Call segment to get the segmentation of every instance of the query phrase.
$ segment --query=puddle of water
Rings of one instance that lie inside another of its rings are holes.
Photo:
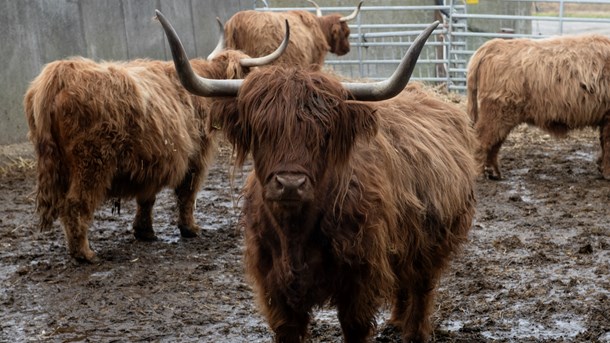
[[[506,184],[510,186],[507,192],[506,192],[508,196],[515,195],[519,196],[522,201],[526,203],[533,204],[540,203],[542,200],[535,198],[535,197],[532,191],[528,188],[526,183],[510,181]],[[525,168],[514,171],[516,175],[521,175],[529,172],[529,169]]]
[[[574,337],[586,330],[581,321],[573,318],[565,318],[563,319],[555,319],[555,325],[551,327],[545,327],[544,325],[524,319],[519,319],[516,323],[505,321],[504,323],[511,327],[510,331],[502,332],[497,332],[485,331],[481,333],[485,338],[492,339],[526,339],[530,338],[545,339],[573,338]]]
[[[336,309],[330,309],[325,308],[321,309],[318,309],[314,311],[314,320],[322,322],[334,323],[337,322],[337,313]]]
[[[18,265],[7,265],[9,266],[4,265],[0,265],[0,282],[5,281],[10,276],[14,274],[17,270]]]
[[[111,271],[98,271],[100,272],[95,272],[89,275],[89,278],[92,279],[106,279],[114,275],[115,274]]]
[[[575,160],[580,161],[589,161],[587,162],[595,161],[596,157],[594,153],[585,151],[577,150],[579,151],[575,151],[570,155],[566,156],[566,159],[573,161]]]
[[[440,324],[440,328],[443,330],[451,332],[456,332],[463,328],[465,324],[461,321],[457,320],[448,320]]]

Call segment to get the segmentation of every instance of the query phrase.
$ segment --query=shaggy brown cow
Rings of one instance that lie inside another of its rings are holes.
[[[468,69],[468,111],[474,121],[480,144],[476,154],[481,173],[485,173],[491,179],[502,178],[498,162],[498,153],[503,142],[514,127],[526,123],[542,129],[557,137],[565,137],[570,130],[588,127],[600,127],[601,153],[597,163],[604,178],[610,180],[610,67],[610,39],[603,35],[589,35],[567,36],[536,40],[528,39],[493,39],[482,45],[471,58]]]
[[[321,11],[316,15],[307,11],[265,12],[251,10],[247,11],[241,11],[232,16],[225,24],[225,41],[226,47],[241,50],[251,56],[258,56],[265,55],[274,50],[282,40],[284,20],[288,20],[291,28],[291,37],[289,46],[286,51],[275,63],[306,67],[313,64],[319,69],[323,64],[326,55],[328,51],[340,56],[347,54],[350,50],[349,38],[350,30],[346,22],[353,19],[357,16],[362,4],[362,0],[358,6],[351,15],[343,17],[338,14],[321,15]]]
[[[304,342],[313,307],[329,303],[336,306],[345,342],[365,342],[375,328],[375,315],[385,300],[393,303],[391,323],[399,327],[405,342],[429,340],[431,332],[430,315],[433,309],[434,292],[442,272],[453,254],[466,239],[475,212],[474,183],[476,172],[472,150],[475,140],[468,116],[455,106],[437,99],[413,85],[397,96],[408,81],[420,51],[434,24],[413,45],[399,69],[389,80],[372,84],[342,84],[335,78],[320,72],[273,66],[254,71],[244,80],[230,80],[228,86],[237,96],[237,102],[230,99],[213,101],[213,127],[221,127],[235,147],[240,165],[251,152],[255,169],[247,180],[244,191],[243,223],[246,237],[246,269],[257,293],[258,303],[275,334],[275,342]],[[203,96],[215,95],[203,86],[208,82],[217,87],[223,81],[202,79],[186,72],[180,43],[170,42],[179,73],[190,91]],[[378,101],[388,99],[377,103],[356,102],[349,99]]]
[[[179,210],[178,226],[183,237],[195,237],[199,230],[193,216],[196,194],[214,154],[215,137],[205,134],[204,125],[209,114],[209,100],[188,94],[180,84],[172,62],[145,60],[97,63],[89,59],[77,57],[48,63],[31,84],[24,98],[25,113],[29,127],[29,137],[36,149],[38,178],[37,205],[41,228],[49,228],[57,217],[61,218],[70,254],[78,260],[93,261],[94,255],[86,236],[95,211],[106,198],[136,198],[138,208],[133,225],[135,237],[142,240],[155,240],[152,224],[152,209],[157,193],[164,187],[174,188]],[[198,74],[211,78],[243,78],[254,66],[271,62],[268,58],[250,58],[237,50],[220,53],[212,62],[196,58],[190,62]]]

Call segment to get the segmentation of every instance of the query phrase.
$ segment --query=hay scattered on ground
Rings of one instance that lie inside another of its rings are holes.
[[[19,143],[21,144],[0,145],[0,177],[10,175],[30,173],[34,171],[36,167],[36,163],[32,146],[28,143]]]

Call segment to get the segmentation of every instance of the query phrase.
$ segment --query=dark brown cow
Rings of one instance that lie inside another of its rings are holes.
[[[196,194],[214,154],[215,137],[205,133],[204,124],[209,114],[209,99],[194,96],[186,92],[180,84],[172,62],[145,60],[97,63],[89,59],[76,57],[49,63],[32,82],[25,95],[24,104],[29,129],[29,137],[36,149],[38,178],[37,209],[43,229],[51,227],[57,217],[61,218],[70,254],[78,260],[92,261],[95,256],[89,245],[87,234],[95,210],[107,198],[136,198],[138,207],[133,226],[135,237],[142,240],[155,240],[152,224],[152,208],[157,194],[164,186],[175,189],[179,211],[178,226],[183,237],[195,237],[199,230],[193,216]],[[273,59],[253,59],[238,51],[225,51],[210,61],[194,58],[191,63],[198,74],[211,78],[243,78],[254,66],[268,63]]]
[[[476,172],[472,150],[475,141],[468,116],[458,108],[433,97],[414,85],[400,93],[410,76],[420,51],[435,24],[418,38],[391,79],[371,84],[341,83],[335,78],[320,72],[273,66],[253,71],[243,82],[230,80],[227,86],[237,95],[237,102],[232,99],[213,101],[212,127],[221,127],[235,147],[239,165],[252,153],[254,172],[249,175],[244,191],[243,223],[246,237],[246,269],[256,291],[259,305],[275,334],[275,342],[304,342],[313,307],[329,303],[337,307],[345,342],[365,342],[375,328],[375,313],[386,300],[393,304],[391,322],[400,328],[405,342],[429,340],[431,332],[430,315],[433,309],[434,292],[443,271],[453,254],[466,239],[475,212],[474,183]],[[205,80],[187,72],[182,47],[168,34],[177,69],[188,90],[203,96],[214,95],[205,84],[221,87],[222,80]],[[375,103],[360,102],[349,99],[380,101]]]
[[[498,153],[504,141],[515,126],[526,123],[544,130],[555,137],[565,137],[570,130],[592,127],[599,128],[601,149],[598,165],[604,179],[610,179],[610,38],[599,35],[588,34],[544,39],[493,39],[482,45],[471,58],[468,69],[468,111],[473,119],[480,143],[476,156],[481,172],[492,179],[502,179],[498,159]]]
[[[323,15],[318,7],[317,15],[306,11],[269,12],[249,10],[236,13],[225,23],[225,33],[226,47],[241,50],[251,56],[260,56],[268,54],[275,49],[282,40],[284,21],[288,20],[291,30],[291,37],[289,46],[286,51],[274,64],[283,64],[306,67],[313,64],[319,69],[323,64],[326,55],[329,51],[340,56],[347,54],[350,50],[349,38],[350,30],[346,22],[353,19],[357,16],[362,4],[362,0],[353,13],[347,16],[336,14]]]

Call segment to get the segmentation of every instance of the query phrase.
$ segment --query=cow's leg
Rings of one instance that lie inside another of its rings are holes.
[[[105,168],[94,167],[92,168],[82,168],[77,173],[78,168],[72,168],[71,178],[66,197],[61,210],[60,215],[70,255],[79,261],[92,262],[96,261],[95,254],[90,248],[88,237],[88,230],[93,220],[94,211],[105,197],[106,182],[102,181],[108,179],[105,174]]]
[[[136,198],[137,206],[137,212],[133,224],[134,235],[137,240],[146,241],[152,241],[156,240],[156,236],[153,229],[152,222],[152,211],[156,198],[157,197],[153,195],[152,197],[143,197],[139,196]]]
[[[399,287],[395,292],[393,301],[392,306],[392,311],[389,323],[392,325],[401,328],[403,320],[410,305],[410,296],[408,287]],[[399,284],[403,285],[404,281]]]
[[[491,179],[498,180],[502,178],[498,160],[498,154],[501,147],[513,127],[497,127],[498,123],[488,123],[488,120],[482,120],[476,123],[476,129],[479,142],[479,146],[475,154],[476,159],[481,169],[481,173]]]
[[[296,311],[292,308],[282,299],[270,299],[266,302],[261,301],[262,308],[270,327],[275,334],[275,342],[280,343],[298,343],[305,342],[307,335],[307,330],[310,320],[310,314],[306,311]]]
[[[485,173],[489,179],[498,180],[502,179],[501,173],[498,160],[498,154],[501,147],[504,141],[502,138],[502,141],[496,143],[496,144],[492,145],[488,152],[487,151],[487,156],[485,166]]]
[[[397,291],[392,314],[392,323],[401,328],[402,336],[404,342],[426,342],[429,340],[432,330],[430,318],[433,308],[435,289],[440,272],[433,270],[429,271],[419,270],[416,274],[409,278],[402,281],[400,287]]]
[[[601,150],[600,157],[598,161],[598,165],[604,179],[610,180],[610,115],[606,115],[606,118],[600,126],[600,140]]]
[[[88,237],[88,229],[93,219],[94,206],[86,199],[82,199],[76,195],[74,191],[70,191],[68,194],[62,210],[60,216],[63,226],[69,253],[75,259],[82,262],[95,262],[96,259],[95,254],[90,248]]]
[[[204,173],[203,173],[199,169],[189,171],[179,186],[175,188],[175,192],[177,200],[178,210],[179,211],[178,226],[182,237],[186,237],[188,238],[195,237],[199,234],[200,230],[199,226],[195,223],[194,214],[195,204],[197,193],[201,185]]]
[[[339,320],[343,333],[345,343],[358,343],[367,342],[375,328],[375,315],[380,305],[378,290],[372,276],[360,281],[356,280],[350,285],[351,289],[343,289],[341,294],[335,296],[337,305]]]

